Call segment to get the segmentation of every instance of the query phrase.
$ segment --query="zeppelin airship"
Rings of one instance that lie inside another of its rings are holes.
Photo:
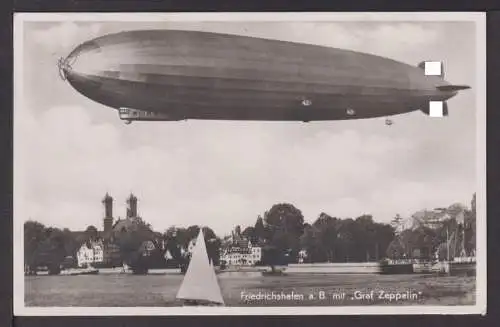
[[[66,57],[59,60],[60,75],[76,90],[89,99],[117,110],[120,118],[128,123],[135,121],[172,121],[190,119],[218,120],[309,121],[340,120],[384,117],[419,110],[429,115],[430,102],[442,103],[443,116],[448,114],[447,100],[469,86],[451,84],[444,80],[442,73],[432,75],[426,74],[425,63],[410,65],[379,56],[329,47],[236,35],[194,31],[166,30],[138,30],[105,35],[80,44]]]

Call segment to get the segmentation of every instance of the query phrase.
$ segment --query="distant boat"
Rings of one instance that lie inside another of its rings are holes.
[[[210,306],[223,306],[224,302],[213,265],[209,260],[205,242],[202,230],[200,228],[196,243],[193,249],[192,256],[182,283],[176,297],[178,299],[183,300],[185,306],[201,305]]]
[[[75,268],[63,270],[60,273],[60,275],[68,276],[85,275],[95,275],[99,273],[99,270],[93,267],[89,266],[85,268]]]

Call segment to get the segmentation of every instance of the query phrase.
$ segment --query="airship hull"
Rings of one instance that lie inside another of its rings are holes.
[[[425,76],[422,69],[382,57],[334,48],[233,35],[187,31],[153,30],[125,32],[108,35],[86,42],[75,49],[65,60],[64,75],[73,87],[88,98],[113,108],[130,108],[159,113],[174,120],[183,119],[254,120],[300,120],[304,121],[367,118],[392,115],[420,109],[431,100],[442,101],[454,95],[454,92],[442,92],[435,87],[449,85],[440,76]]]

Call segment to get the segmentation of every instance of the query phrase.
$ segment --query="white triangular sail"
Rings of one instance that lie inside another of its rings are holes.
[[[220,304],[224,304],[221,292],[213,266],[209,261],[207,250],[202,230],[200,228],[196,243],[193,249],[190,262],[184,278],[176,297],[177,299],[190,300],[206,301]]]

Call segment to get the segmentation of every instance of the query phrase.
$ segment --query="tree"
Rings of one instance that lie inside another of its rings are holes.
[[[301,235],[303,231],[304,218],[301,211],[295,207],[291,204],[285,203],[274,205],[265,215],[265,221],[267,225],[273,228],[286,230],[286,232]]]
[[[323,245],[322,243],[323,239],[321,235],[322,231],[318,227],[309,225],[305,227],[304,232],[301,236],[300,239],[301,248],[307,251],[307,262],[321,262],[326,261],[326,257]]]
[[[288,254],[292,262],[297,260],[300,244],[300,236],[302,235],[304,228],[304,218],[300,210],[295,207],[291,204],[285,203],[274,205],[270,210],[266,212],[264,220],[267,226],[268,232],[267,239],[269,243],[276,247],[276,250],[283,255]]]
[[[402,222],[403,224],[403,219],[399,214],[395,214],[397,215],[391,220],[391,225],[395,230],[397,233],[401,232]]]
[[[355,222],[352,218],[341,220],[340,225],[338,231],[339,247],[338,251],[339,253],[338,257],[340,261],[345,262],[354,261],[358,261],[354,258],[356,243],[354,237]]]
[[[264,225],[263,218],[260,216],[258,216],[257,220],[254,227],[254,234],[257,240],[260,241],[264,240],[266,237],[266,229]]]
[[[172,226],[164,234],[164,238],[166,242],[166,250],[171,254],[172,258],[179,267],[184,271],[187,266],[185,259],[183,255],[184,243],[185,234],[186,230]]]
[[[353,226],[353,238],[356,245],[353,250],[352,257],[357,261],[369,261],[375,257],[375,247],[376,241],[375,228],[375,224],[371,215],[363,215],[355,219]]]
[[[50,274],[57,274],[60,272],[61,266],[66,256],[65,243],[64,236],[62,231],[56,228],[49,227],[45,229],[44,233],[46,237],[40,244],[37,248],[34,255],[34,259],[33,266],[47,266]]]
[[[386,250],[386,254],[388,258],[394,259],[398,259],[403,258],[406,256],[406,250],[404,246],[399,238],[397,238],[392,241],[389,245]]]
[[[35,254],[40,244],[46,240],[47,236],[45,232],[45,226],[38,222],[30,220],[24,223],[24,261],[30,268],[30,270],[34,270],[35,266]]]
[[[276,246],[270,245],[265,245],[262,250],[262,258],[261,260],[263,265],[267,265],[271,267],[272,272],[275,273],[276,271],[276,265],[280,264],[282,259],[282,255],[279,251]]]
[[[141,218],[138,217],[134,219],[133,224],[115,236],[115,242],[119,247],[122,260],[130,266],[134,271],[142,272],[146,270],[148,264],[147,259],[143,258],[141,248],[144,242],[155,240],[155,235],[150,225],[144,222]]]
[[[219,265],[220,254],[221,240],[220,240],[212,229],[208,227],[203,227],[204,238],[206,243],[207,253],[209,258],[213,263],[215,265]]]
[[[255,234],[255,228],[251,226],[247,227],[243,230],[242,235],[246,238],[250,240],[253,244],[257,243],[257,238]]]
[[[424,225],[421,225],[417,227],[418,228],[405,230],[399,234],[393,242],[389,246],[386,251],[388,256],[394,259],[406,258],[425,259],[432,259],[437,250],[439,245],[443,241],[442,231],[438,230],[435,230]],[[446,234],[444,234],[444,239],[446,239]]]
[[[465,231],[464,230],[465,237],[465,250],[467,254],[471,255],[475,255],[476,249],[476,193],[474,193],[471,202],[471,209],[466,211],[465,220],[465,227],[464,225]]]
[[[80,242],[68,228],[64,228],[62,232],[64,241],[64,245],[66,256],[70,256],[74,258],[81,244]]]
[[[323,261],[334,262],[339,261],[337,257],[341,248],[341,245],[339,239],[339,232],[341,225],[341,220],[333,217],[325,213],[321,213],[318,218],[313,224],[316,231],[313,235],[318,240],[314,250],[307,250],[311,252],[311,257],[315,261]]]
[[[474,213],[476,213],[476,194],[474,191],[473,196],[473,197],[471,201],[471,211]]]
[[[385,224],[377,223],[375,226],[375,232],[376,236],[375,237],[376,241],[375,248],[376,254],[375,256],[376,260],[380,260],[383,257],[392,241],[394,240],[395,236],[395,231],[393,227],[389,225]]]
[[[196,238],[199,232],[200,227],[197,225],[192,225],[187,228],[187,233],[190,239],[192,239]]]
[[[190,239],[191,241],[190,235],[188,235],[188,230],[185,228],[181,228],[171,227],[167,232],[167,233],[166,237],[167,241],[173,240],[178,245],[180,249],[184,250],[187,249]]]
[[[31,271],[35,270],[37,266],[48,266],[50,273],[55,274],[59,273],[60,267],[67,256],[74,256],[80,243],[74,236],[72,232],[68,229],[61,230],[57,228],[47,227],[40,223],[35,221],[27,221],[24,225],[24,256],[25,263]]]
[[[371,215],[363,215],[355,219],[353,226],[353,237],[355,244],[352,255],[355,260],[360,261],[378,261],[385,252],[393,240],[395,234],[394,227],[388,224],[376,223]]]

